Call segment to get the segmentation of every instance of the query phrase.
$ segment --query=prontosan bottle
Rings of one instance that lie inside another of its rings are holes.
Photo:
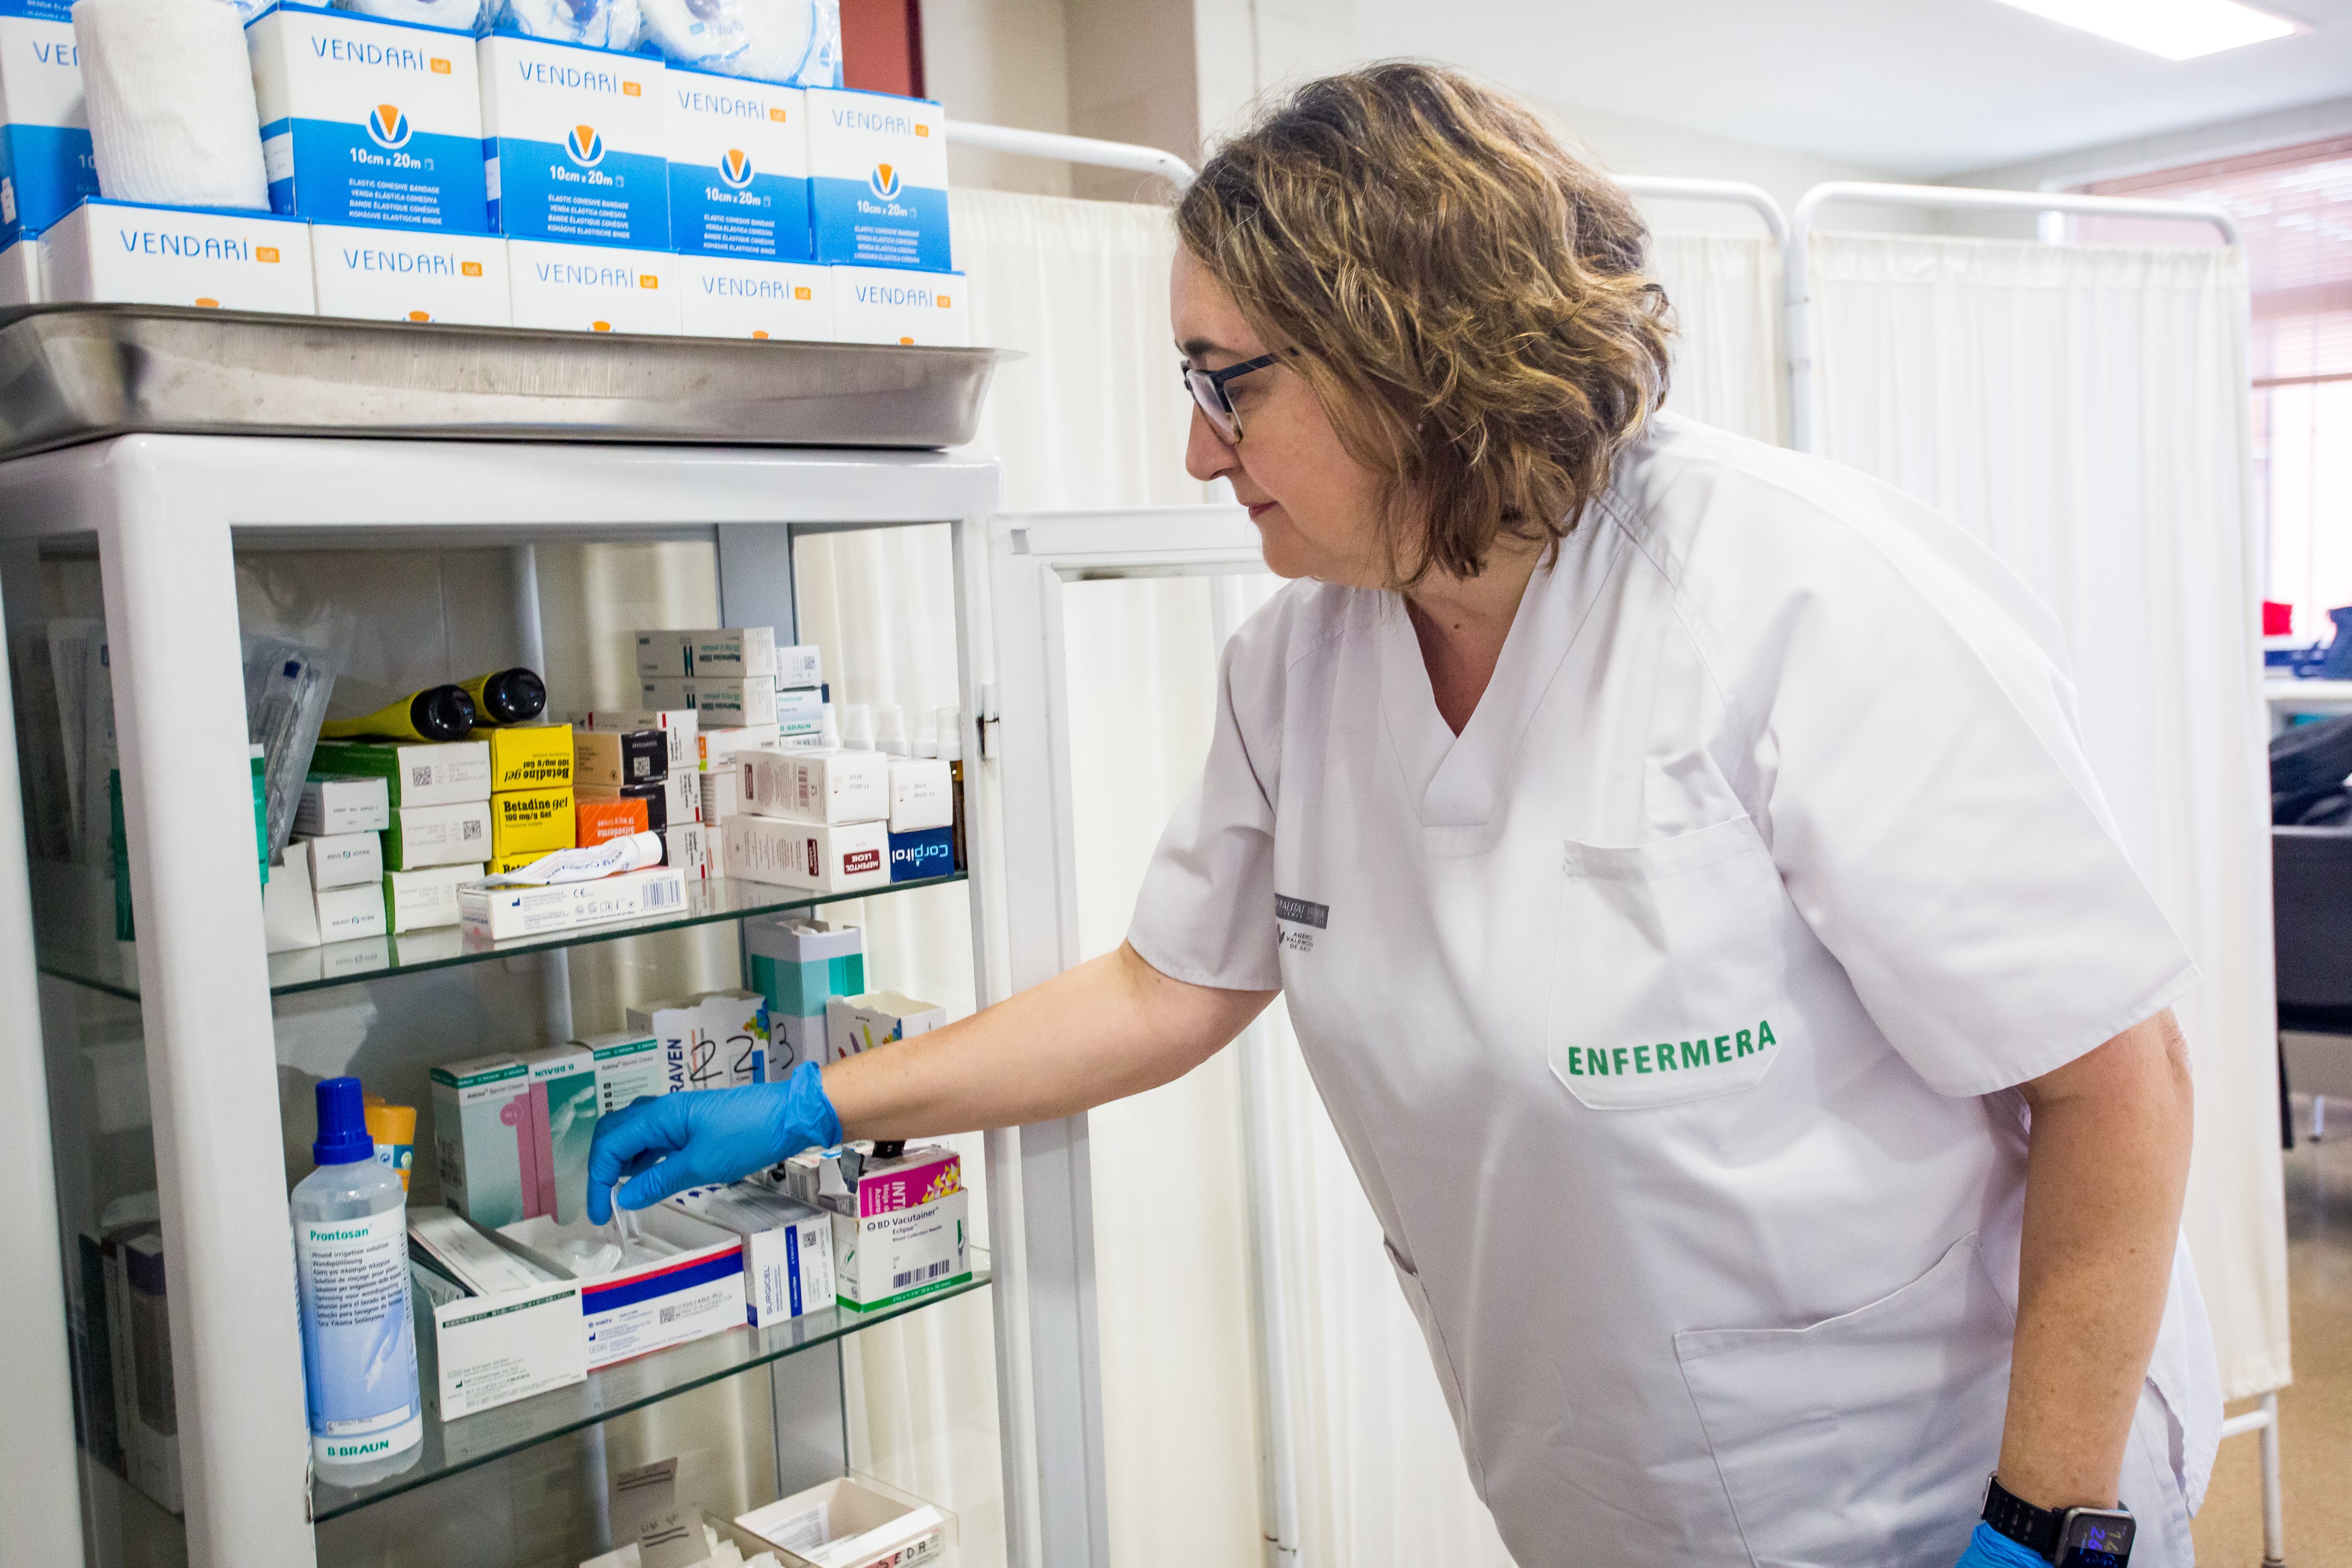
[[[317,1086],[316,1171],[295,1186],[290,1197],[313,1464],[319,1479],[352,1488],[399,1474],[420,1457],[423,1426],[411,1308],[404,1189],[399,1173],[377,1161],[357,1078],[327,1079]]]

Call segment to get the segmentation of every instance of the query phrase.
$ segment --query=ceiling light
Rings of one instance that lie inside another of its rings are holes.
[[[2182,60],[2284,37],[2306,30],[2294,22],[2234,0],[2001,0],[2006,5],[2174,60]]]

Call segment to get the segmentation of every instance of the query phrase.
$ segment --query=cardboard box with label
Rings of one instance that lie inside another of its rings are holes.
[[[0,166],[5,167],[9,202],[0,204],[0,247],[40,236],[84,198],[100,195],[68,0],[12,0],[0,7]]]
[[[698,769],[699,765],[698,727],[696,714],[690,710],[593,710],[573,716],[574,730],[628,731],[652,730],[662,731],[668,742],[667,772]]]
[[[478,741],[437,743],[326,740],[320,742],[313,754],[310,773],[378,778],[385,782],[391,807],[409,807],[488,801],[491,792],[488,742]]]
[[[490,854],[500,858],[541,854],[575,847],[576,824],[574,793],[569,786],[507,790],[494,793],[489,803],[492,827]]]
[[[864,994],[831,996],[826,1003],[828,1059],[837,1059],[945,1026],[947,1016],[943,1007],[892,991],[877,991]]]
[[[880,821],[890,816],[892,760],[884,752],[834,750],[803,752],[754,752],[740,757],[742,809],[755,815],[834,824]]]
[[[437,805],[401,805],[394,808],[392,827],[383,837],[383,866],[390,870],[412,870],[426,867],[481,862],[492,853],[491,803],[488,799]]]
[[[747,1321],[741,1237],[660,1204],[635,1213],[640,1230],[673,1249],[664,1256],[580,1281],[589,1368],[593,1370],[647,1352],[742,1326]],[[499,1227],[501,1235],[518,1246],[531,1261],[558,1274],[565,1271],[553,1252],[565,1232],[551,1216],[538,1216]]]
[[[676,336],[682,331],[674,256],[667,252],[511,238],[508,246],[512,325],[522,328]]]
[[[664,1200],[667,1205],[741,1237],[744,1243],[744,1280],[750,1322],[755,1327],[772,1325],[835,1303],[830,1215],[767,1187],[738,1183],[732,1185],[695,1187]]]
[[[487,155],[491,227],[510,237],[666,251],[670,247],[667,152],[663,89],[665,67],[658,58],[498,33],[478,40],[483,145]]]
[[[576,1044],[522,1051],[518,1057],[530,1071],[532,1137],[544,1144],[542,1201],[530,1211],[552,1215],[561,1224],[571,1225],[583,1218],[588,1158],[601,1109],[596,1055],[590,1047]]]
[[[383,831],[391,826],[389,790],[383,778],[323,776],[315,773],[307,779],[299,800],[294,823],[294,833],[309,837]]]
[[[669,1089],[660,1042],[650,1031],[633,1029],[587,1037],[576,1043],[592,1053],[595,1063],[599,1115],[610,1114],[640,1098],[664,1095]]]
[[[54,301],[144,303],[315,315],[316,304],[309,228],[300,222],[252,213],[156,206],[90,197],[68,214],[42,236],[48,258],[48,296]]]
[[[352,319],[500,326],[513,324],[506,240],[495,236],[410,233],[379,228],[314,224],[311,232],[319,315]]]
[[[832,894],[865,891],[889,885],[887,826],[881,821],[835,825],[758,816],[745,813],[721,824],[722,854],[729,878],[772,883]]]
[[[778,689],[772,675],[750,677],[671,678],[640,679],[640,703],[651,709],[681,708],[694,710],[701,731],[776,725]]]
[[[808,148],[814,258],[822,262],[944,270],[950,264],[947,139],[945,116],[937,102],[856,90],[811,89],[807,94]]]
[[[740,1547],[748,1557],[755,1545],[772,1551],[785,1568],[915,1568],[944,1562],[956,1542],[956,1520],[952,1513],[866,1477],[832,1479],[737,1517],[736,1530],[750,1540]]]
[[[677,913],[686,906],[684,879],[672,867],[656,866],[584,882],[548,885],[491,885],[480,882],[461,885],[458,894],[462,927],[469,936],[495,941],[548,934],[608,921]]]
[[[383,896],[392,932],[394,936],[411,931],[458,925],[460,917],[457,890],[465,882],[478,880],[485,874],[483,863],[462,863],[411,870],[385,872],[383,879]]]
[[[579,1283],[529,1265],[468,1220],[446,1207],[423,1206],[408,1210],[413,1283],[430,1306],[437,1366],[436,1383],[425,1391],[444,1423],[583,1381],[589,1366]]]
[[[528,1194],[535,1194],[538,1183],[537,1164],[524,1168],[531,1142],[518,1131],[529,1128],[530,1075],[528,1067],[512,1054],[499,1054],[434,1067],[430,1071],[436,1168],[442,1195],[452,1209],[489,1229],[523,1218]]]
[[[803,1062],[825,1063],[832,1059],[826,1049],[826,1005],[832,997],[864,994],[866,982],[864,931],[856,926],[835,926],[802,915],[746,922],[743,929],[751,982],[763,994],[770,1033],[770,1077],[781,1080]]]
[[[651,727],[627,731],[579,728],[572,731],[574,784],[610,787],[663,780],[670,771],[670,734]]]
[[[813,264],[756,260],[745,258],[681,255],[677,265],[685,336],[809,342],[834,342],[830,268]]]
[[[813,255],[809,213],[804,94],[799,89],[672,66],[666,72],[665,114],[669,170],[671,244],[677,251],[782,261],[806,260]]]

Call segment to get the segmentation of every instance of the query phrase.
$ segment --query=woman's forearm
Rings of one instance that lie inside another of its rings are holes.
[[[1276,993],[1220,990],[1171,979],[1125,945],[947,1027],[833,1063],[824,1071],[824,1085],[848,1138],[908,1139],[1058,1118],[1173,1080],[1230,1042]]]
[[[2129,1429],[2164,1311],[2189,1167],[2193,1110],[2187,1047],[2168,1010],[2023,1089],[2032,1110],[2013,1366],[1998,1471],[2006,1489],[2043,1508],[2113,1507]]]

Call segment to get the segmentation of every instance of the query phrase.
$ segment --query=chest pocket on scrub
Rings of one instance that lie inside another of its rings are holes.
[[[1751,819],[1743,816],[1648,845],[1612,848],[1567,841],[1548,1011],[1547,1052],[1552,1074],[1584,1105],[1596,1110],[1641,1109],[1684,1102],[1754,1087],[1784,1052],[1796,1021],[1785,1004],[1783,921],[1791,917],[1777,870]]]

